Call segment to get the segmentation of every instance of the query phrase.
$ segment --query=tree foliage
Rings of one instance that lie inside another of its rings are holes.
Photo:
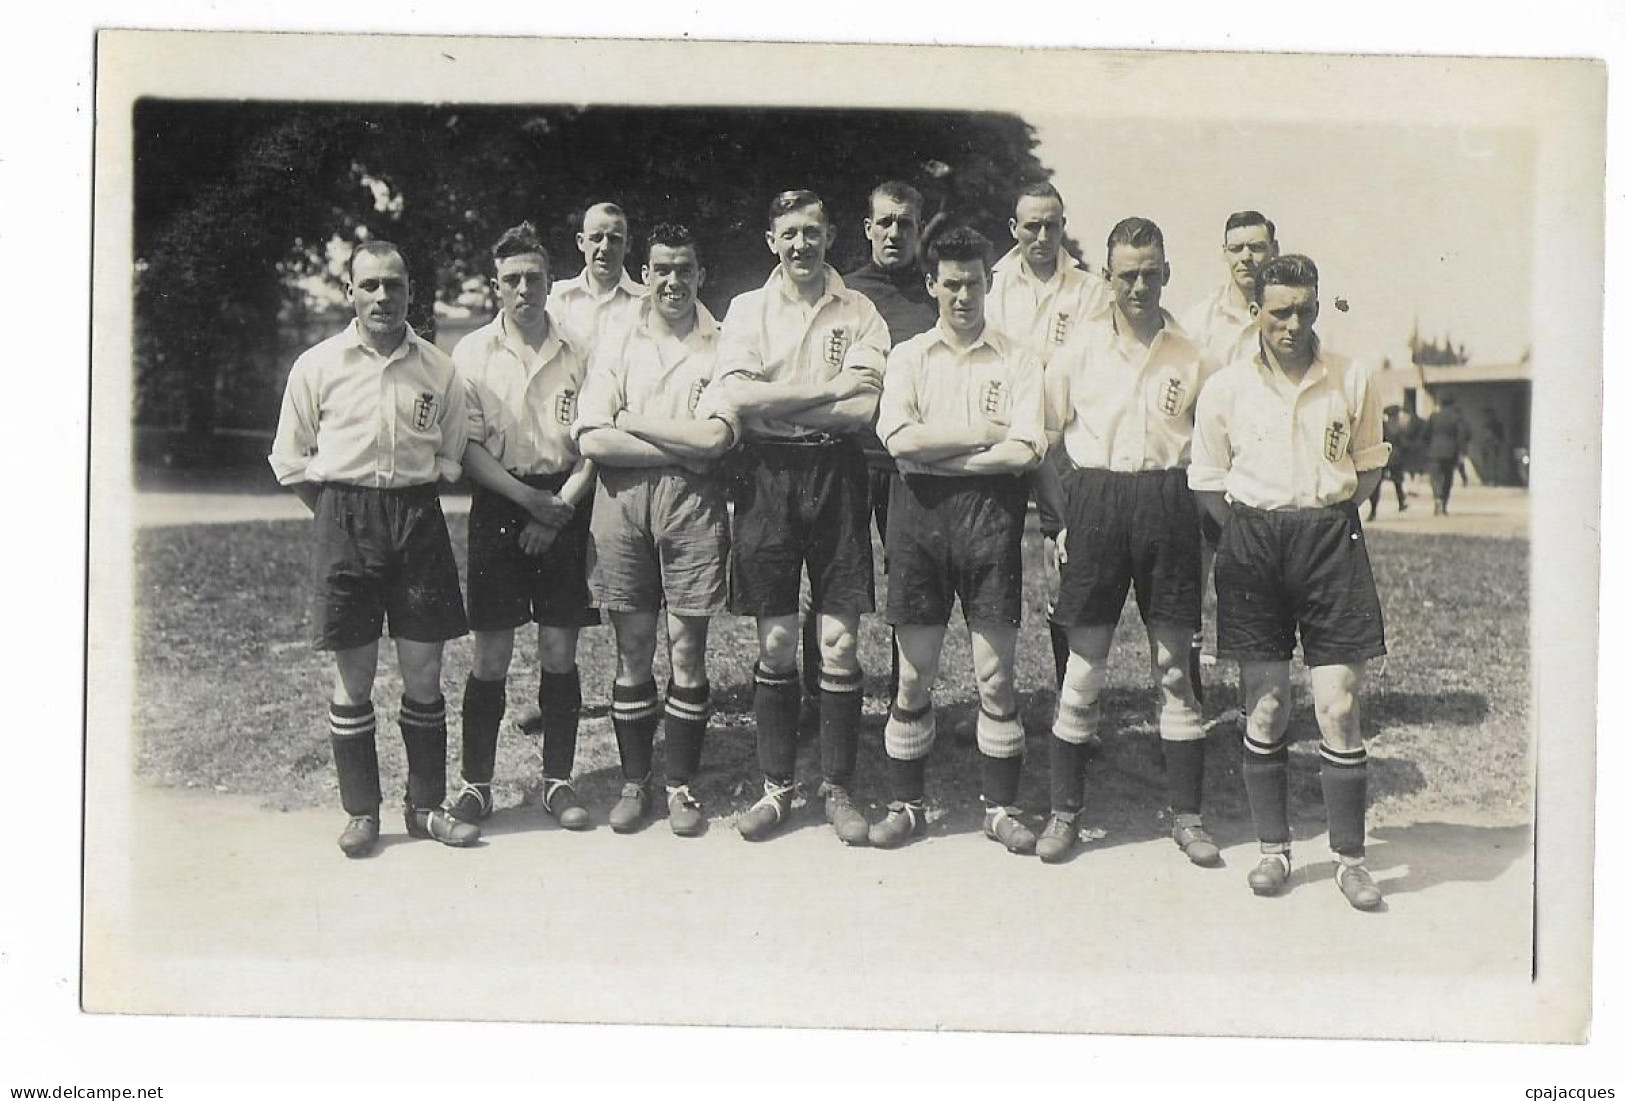
[[[301,277],[329,278],[327,242],[382,237],[400,244],[414,276],[413,324],[432,331],[435,300],[454,301],[467,281],[489,275],[488,248],[502,229],[526,218],[536,223],[550,245],[559,277],[580,270],[573,236],[586,206],[608,198],[627,209],[636,239],[629,266],[637,275],[642,232],[657,220],[685,221],[700,239],[709,271],[703,299],[720,316],[731,296],[760,283],[774,264],[763,237],[767,200],[784,188],[807,187],[823,195],[839,229],[831,261],[844,270],[867,255],[861,225],[870,186],[892,176],[913,182],[927,195],[927,218],[941,210],[1002,242],[1012,194],[1020,185],[1050,176],[1034,154],[1035,131],[1017,116],[990,113],[710,108],[704,109],[251,103],[148,100],[135,105],[133,162],[138,420],[184,423],[194,436],[217,425],[262,426],[273,414],[304,296],[296,284]]]

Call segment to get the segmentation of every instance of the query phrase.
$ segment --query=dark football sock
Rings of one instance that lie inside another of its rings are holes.
[[[543,769],[545,776],[555,779],[569,779],[573,771],[581,708],[581,694],[579,670],[573,669],[567,673],[541,672],[538,690],[538,705],[541,717]]]
[[[461,773],[464,780],[470,783],[489,783],[493,777],[499,730],[505,707],[505,679],[489,681],[479,679],[471,673],[466,679],[462,705],[462,752]]]
[[[860,668],[846,674],[825,669],[821,674],[820,741],[822,771],[827,782],[843,787],[850,786],[855,768],[857,738],[861,716],[863,675]]]
[[[1057,812],[1077,813],[1083,805],[1085,788],[1085,766],[1089,753],[1083,745],[1067,741],[1051,734],[1049,739],[1050,761],[1051,810]]]
[[[760,767],[766,777],[782,784],[791,783],[795,772],[796,736],[801,697],[801,686],[798,672],[794,667],[782,672],[771,672],[758,664],[755,669],[755,688],[754,708],[757,727],[757,746]]]
[[[1351,751],[1336,751],[1322,741],[1320,747],[1322,792],[1327,813],[1330,848],[1341,857],[1358,858],[1365,856],[1365,825],[1368,773],[1367,755],[1364,747]]]
[[[987,804],[999,806],[1015,806],[1019,799],[1019,782],[1022,760],[1021,756],[1007,757],[994,757],[979,752],[982,795]]]
[[[1205,753],[1205,740],[1180,741],[1160,739],[1165,763],[1169,806],[1175,814],[1199,814],[1201,810]]]
[[[611,720],[620,754],[624,779],[635,782],[643,782],[652,772],[653,742],[660,715],[660,705],[654,682],[650,681],[629,687],[616,682],[612,688]]]
[[[408,761],[407,800],[410,806],[417,809],[438,808],[445,800],[447,734],[444,697],[438,697],[432,702],[420,703],[402,696],[399,723]]]
[[[376,720],[373,705],[369,702],[357,705],[329,703],[330,741],[343,809],[350,815],[377,814],[381,800],[376,740]]]
[[[928,758],[924,757],[912,760],[900,760],[888,757],[887,768],[892,798],[900,802],[920,802],[924,799],[926,765]]]
[[[1066,628],[1049,621],[1048,629],[1055,669],[1057,690],[1064,684],[1066,670],[1070,654],[1070,649]]]
[[[1273,747],[1244,738],[1243,776],[1256,833],[1262,844],[1286,844],[1291,840],[1287,818],[1288,772],[1287,744],[1284,740]]]
[[[708,684],[684,688],[668,681],[665,711],[665,727],[664,744],[666,783],[672,787],[688,784],[699,770],[705,733],[710,711],[710,689]]]

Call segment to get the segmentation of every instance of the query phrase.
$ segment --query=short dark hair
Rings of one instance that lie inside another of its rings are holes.
[[[910,206],[917,211],[923,211],[924,201],[922,194],[914,187],[906,182],[894,179],[885,181],[875,186],[871,191],[869,197],[869,214],[873,214],[875,201],[880,198],[887,198],[898,204]]]
[[[1118,222],[1109,233],[1106,244],[1106,261],[1109,268],[1113,249],[1119,245],[1132,248],[1165,247],[1162,231],[1153,221],[1142,217],[1128,217]]]
[[[691,230],[685,225],[679,223],[661,222],[652,227],[647,236],[645,252],[645,263],[654,246],[661,245],[672,249],[687,248],[692,250],[698,265],[703,268],[703,257],[699,246]]]
[[[534,224],[527,220],[505,230],[498,239],[492,249],[493,262],[497,262],[513,256],[534,254],[541,256],[546,266],[551,272],[551,259]]]
[[[1313,289],[1318,295],[1318,270],[1312,259],[1300,254],[1287,254],[1271,259],[1262,266],[1255,281],[1253,292],[1255,301],[1262,303],[1265,286],[1272,285]]]
[[[1271,241],[1275,240],[1276,232],[1274,223],[1259,211],[1253,210],[1244,210],[1230,214],[1226,221],[1224,229],[1226,235],[1232,230],[1258,225],[1264,226]]]
[[[768,207],[767,227],[770,231],[778,218],[794,211],[814,206],[819,207],[827,224],[829,220],[829,214],[821,198],[814,192],[804,189],[792,189],[781,192],[773,198]]]
[[[988,239],[969,226],[957,225],[946,229],[935,235],[926,250],[926,270],[934,279],[943,260],[960,262],[981,261],[985,273],[989,268],[992,246]]]
[[[347,259],[345,267],[347,281],[353,281],[354,264],[357,257],[364,254],[378,256],[393,255],[399,257],[406,266],[405,257],[398,246],[388,241],[377,239],[370,239],[356,245]]]
[[[1024,185],[1018,191],[1012,203],[1012,211],[1022,198],[1028,197],[1053,199],[1064,207],[1064,200],[1057,188],[1052,184],[1046,181],[1039,181]]]

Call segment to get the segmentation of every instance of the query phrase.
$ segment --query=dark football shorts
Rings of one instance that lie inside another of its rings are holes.
[[[820,437],[818,442],[781,442],[759,439],[745,441],[734,460],[742,475],[736,483],[729,607],[734,614],[758,617],[788,616],[798,614],[801,570],[805,563],[810,585],[812,611],[831,614],[860,614],[876,608],[873,557],[869,526],[868,469],[858,443],[843,437]]]
[[[1185,469],[1123,473],[1083,467],[1063,477],[1067,556],[1051,621],[1065,627],[1116,626],[1132,584],[1142,621],[1149,625],[1200,629],[1200,525]]]
[[[469,630],[458,584],[457,567],[436,488],[432,485],[387,490],[328,482],[322,486],[316,501],[312,565],[315,588],[313,608],[313,644],[317,650],[347,650],[379,640],[386,620],[391,638],[434,643],[463,635]]]
[[[1214,568],[1218,605],[1218,656],[1243,661],[1289,661],[1298,635],[1302,637],[1305,665],[1353,664],[1386,653],[1382,614],[1357,508],[1346,503],[1326,508],[1266,511],[1235,503],[1220,540]]]
[[[968,622],[1020,626],[1023,577],[1021,551],[1029,483],[1025,475],[950,476],[902,473],[893,477],[887,548],[889,571],[886,618],[893,626],[946,626],[956,597]]]
[[[478,486],[473,491],[469,521],[468,602],[470,624],[475,631],[511,630],[533,620],[542,626],[573,628],[597,625],[601,618],[592,603],[588,585],[590,531],[593,495],[585,496],[547,550],[533,557],[520,547],[519,534],[529,516],[519,506],[497,494]],[[568,471],[555,474],[520,477],[525,484],[557,493],[568,477]]]

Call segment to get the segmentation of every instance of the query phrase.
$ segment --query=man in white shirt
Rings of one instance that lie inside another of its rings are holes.
[[[1071,469],[1059,476],[1051,463],[1040,468],[1039,490],[1065,525],[1057,541],[1063,566],[1051,621],[1065,627],[1070,651],[1050,739],[1052,814],[1037,847],[1043,860],[1060,861],[1075,841],[1083,795],[1084,748],[1097,739],[1107,661],[1122,607],[1132,586],[1147,633],[1159,688],[1159,727],[1174,841],[1192,862],[1205,867],[1219,863],[1219,852],[1201,824],[1204,730],[1186,667],[1192,634],[1200,627],[1200,532],[1196,504],[1185,480],[1196,397],[1215,368],[1161,307],[1161,295],[1170,275],[1160,228],[1144,218],[1127,218],[1115,225],[1107,240],[1107,266],[1114,303],[1105,318],[1051,358],[1046,369],[1051,447],[1065,447]]]
[[[662,714],[653,671],[659,613],[665,610],[670,670],[665,709],[665,783],[670,829],[680,837],[701,833],[705,819],[689,785],[698,772],[711,701],[705,647],[711,617],[725,611],[729,536],[726,495],[715,461],[737,438],[738,421],[713,393],[719,326],[697,296],[705,276],[698,245],[686,227],[662,223],[651,229],[643,278],[650,291],[638,321],[626,332],[600,346],[582,396],[581,416],[574,428],[582,453],[596,463],[600,482],[591,523],[596,562],[591,586],[599,607],[607,611],[616,634],[617,662],[611,714],[626,783],[608,821],[616,833],[636,831],[649,812],[654,736]]]
[[[441,673],[444,641],[468,632],[453,553],[437,494],[437,482],[460,478],[466,438],[465,388],[450,359],[411,330],[405,317],[411,289],[406,263],[394,244],[371,240],[357,247],[347,263],[346,296],[356,315],[354,323],[301,355],[290,372],[269,460],[280,483],[289,486],[314,513],[314,646],[334,653],[335,673],[329,711],[329,728],[342,805],[350,818],[337,843],[347,857],[365,857],[377,844],[381,798],[372,692],[384,620],[395,642],[403,688],[399,721],[408,761],[404,817],[407,833],[461,848],[479,840],[479,828],[458,821],[440,807],[445,797],[447,735]]]
[[[451,808],[464,821],[482,821],[493,809],[490,786],[499,727],[506,708],[505,684],[519,626],[537,623],[539,737],[535,746],[543,766],[542,806],[568,830],[588,829],[591,820],[571,784],[582,701],[576,651],[580,628],[600,622],[588,592],[587,572],[593,467],[578,451],[572,433],[586,372],[586,360],[552,322],[547,309],[551,261],[534,227],[528,222],[505,231],[493,248],[496,290],[502,307],[494,321],[462,338],[453,355],[469,389],[468,446],[464,462],[474,483],[468,535],[468,608],[475,637],[473,667],[465,686],[463,709],[464,786]]]
[[[1287,731],[1292,695],[1290,661],[1299,636],[1310,672],[1320,743],[1321,781],[1331,849],[1337,858],[1335,881],[1350,904],[1363,911],[1381,907],[1383,895],[1365,867],[1367,756],[1362,742],[1358,696],[1366,661],[1386,652],[1381,610],[1360,521],[1359,506],[1377,487],[1390,449],[1381,435],[1381,401],[1369,370],[1321,348],[1313,328],[1318,312],[1318,271],[1308,257],[1289,255],[1270,260],[1259,271],[1254,312],[1261,333],[1258,351],[1217,374],[1200,395],[1189,479],[1204,508],[1224,526],[1215,562],[1219,656],[1239,661],[1245,706],[1243,776],[1263,855],[1248,884],[1260,896],[1280,893],[1291,873],[1290,831],[1287,818]]]
[[[630,240],[629,222],[622,208],[610,201],[590,205],[574,240],[583,258],[583,269],[577,276],[553,283],[547,305],[550,313],[576,351],[590,359],[599,344],[609,333],[622,332],[635,323],[648,290],[633,280],[624,268]]]
[[[822,650],[819,721],[825,816],[844,844],[866,844],[869,825],[850,797],[862,700],[862,672],[856,653],[860,615],[874,609],[875,589],[869,526],[868,472],[857,434],[873,422],[890,339],[885,321],[867,298],[850,290],[824,260],[834,233],[821,200],[809,190],[784,191],[770,203],[766,245],[780,260],[763,288],[736,296],[727,313],[718,354],[721,398],[738,413],[744,435],[739,464],[746,476],[736,491],[729,603],[735,614],[756,617],[759,647],[754,704],[764,796],[739,819],[738,830],[748,841],[768,838],[788,816],[794,789],[796,737],[801,698],[797,661],[799,592],[802,567],[807,566],[813,613],[819,616]]]
[[[889,586],[886,614],[897,635],[900,680],[884,734],[892,796],[887,818],[870,828],[869,841],[880,848],[897,847],[924,830],[924,769],[936,733],[931,694],[955,597],[969,628],[980,706],[977,724],[985,834],[1016,854],[1032,853],[1036,839],[1016,807],[1025,741],[1015,694],[1015,652],[1022,602],[1022,543],[1028,492],[1027,473],[1039,463],[1046,445],[1042,371],[1035,357],[986,325],[984,309],[991,244],[973,230],[962,228],[940,234],[927,249],[927,284],[940,309],[937,325],[892,349],[883,388],[876,431],[897,461],[887,542]]]

